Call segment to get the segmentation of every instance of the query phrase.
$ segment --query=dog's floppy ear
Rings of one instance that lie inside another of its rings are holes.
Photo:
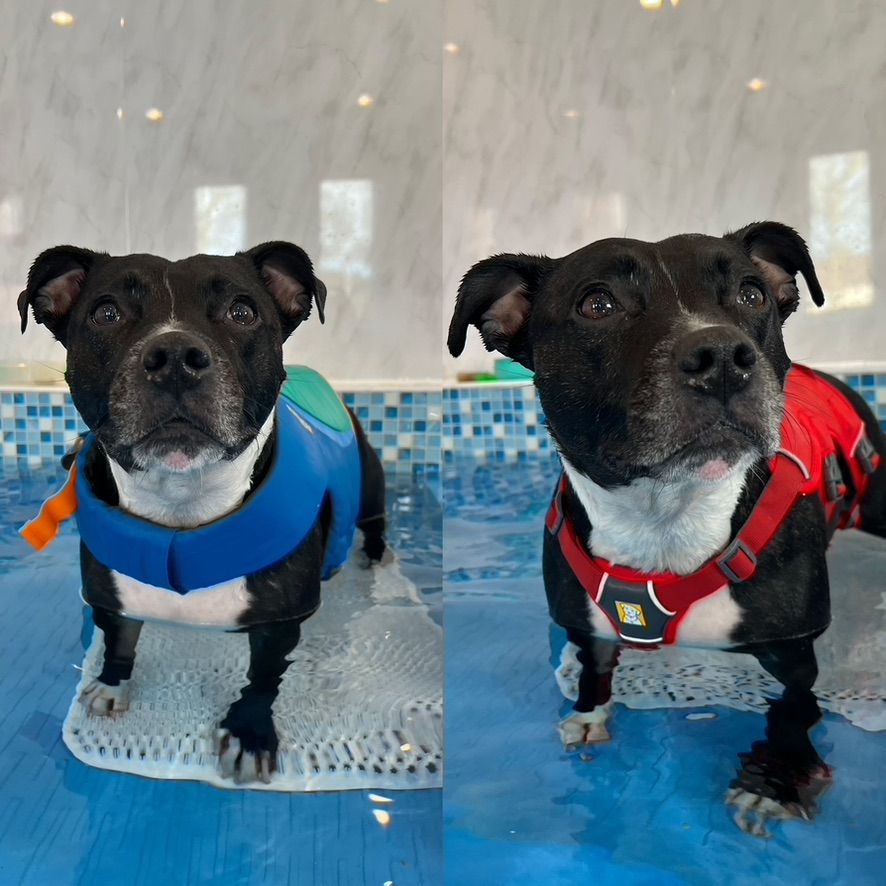
[[[796,282],[796,272],[802,273],[814,303],[818,306],[824,305],[824,296],[805,242],[795,230],[783,224],[770,221],[764,221],[751,224],[725,237],[739,241],[775,295],[782,322],[798,308],[799,294]]]
[[[468,326],[472,324],[478,328],[487,350],[497,350],[531,369],[532,360],[527,335],[527,325],[535,297],[544,278],[557,263],[548,257],[519,254],[500,254],[478,262],[465,275],[459,288],[454,314],[449,328],[448,347],[453,356],[459,356],[464,348]]]
[[[325,322],[326,286],[314,275],[312,262],[305,251],[300,247],[284,241],[273,241],[256,246],[246,252],[237,253],[250,259],[254,264],[265,287],[273,297],[282,316],[284,339],[302,322],[309,317],[312,301],[316,303],[318,315],[321,323]]]
[[[100,254],[87,249],[64,245],[46,250],[35,259],[29,271],[26,288],[20,294],[17,302],[21,320],[21,332],[26,331],[29,308],[33,310],[35,321],[46,326],[60,342],[64,345],[65,331],[70,311],[78,297],[91,267]]]

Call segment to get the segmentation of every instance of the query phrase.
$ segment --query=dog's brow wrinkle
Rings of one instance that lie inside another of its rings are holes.
[[[637,260],[633,256],[627,255],[617,256],[614,262],[614,270],[616,274],[623,275],[629,277],[633,283],[634,278],[638,271],[639,267]]]
[[[143,285],[141,280],[138,275],[130,271],[125,273],[123,279],[123,284],[124,288],[128,289],[133,296],[139,296]]]
[[[718,254],[715,258],[715,268],[717,272],[725,276],[729,275],[732,266],[732,262],[730,258],[723,254]]]
[[[674,280],[670,272],[661,256],[657,256],[657,262],[663,274],[672,287],[675,296],[679,303],[679,294]]]
[[[174,322],[176,320],[175,313],[175,308],[174,295],[168,278],[169,271],[168,267],[164,271],[164,275],[163,280],[166,288],[170,295],[171,303],[170,320]]]

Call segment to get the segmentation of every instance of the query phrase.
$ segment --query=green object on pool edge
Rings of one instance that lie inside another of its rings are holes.
[[[282,389],[282,394],[319,421],[336,431],[349,431],[352,427],[351,418],[342,401],[322,375],[306,366],[290,366],[285,368],[287,377]]]

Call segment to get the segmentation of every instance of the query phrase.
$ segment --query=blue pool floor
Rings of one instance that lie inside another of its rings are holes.
[[[94,886],[216,883],[316,886],[414,886],[437,886],[442,879],[441,791],[380,792],[393,797],[391,826],[383,829],[372,816],[368,791],[297,794],[218,790],[204,784],[152,780],[89,768],[73,758],[60,739],[62,722],[72,699],[82,658],[77,540],[70,526],[44,554],[31,555],[13,532],[58,482],[57,468],[27,472],[9,468],[0,479],[0,597],[5,615],[0,632],[0,886]],[[433,617],[440,620],[440,505],[431,483],[397,475],[389,479],[390,542],[402,558],[404,570],[421,589]]]
[[[886,866],[886,735],[867,732],[828,712],[811,735],[820,755],[834,768],[834,784],[821,800],[821,812],[812,823],[774,823],[769,841],[739,832],[721,798],[736,770],[737,754],[764,736],[764,717],[718,705],[704,709],[716,717],[689,721],[686,709],[632,710],[616,703],[611,729],[613,740],[588,754],[564,753],[554,726],[567,709],[553,677],[552,658],[563,637],[550,627],[540,572],[541,533],[544,511],[557,474],[553,459],[545,458],[527,463],[490,466],[468,462],[448,466],[444,482],[444,566],[447,768],[444,790],[446,882],[454,886],[574,883],[664,886],[668,884],[881,884]]]

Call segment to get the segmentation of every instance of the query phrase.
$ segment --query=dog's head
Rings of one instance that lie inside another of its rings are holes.
[[[793,229],[774,222],[760,222],[719,238],[689,233],[654,243],[625,239],[603,239],[560,259],[512,254],[497,255],[476,264],[463,279],[449,333],[449,349],[455,357],[463,351],[468,325],[477,325],[488,350],[495,349],[535,371],[535,380],[556,446],[573,466],[602,486],[624,485],[635,478],[716,480],[749,456],[769,456],[778,448],[783,402],[782,388],[790,362],[784,348],[781,325],[800,303],[795,274],[802,273],[816,305],[824,300],[805,242]]]
[[[65,245],[47,250],[35,259],[18,302],[23,332],[31,309],[37,323],[44,324],[67,349],[67,378],[76,407],[110,457],[127,469],[162,466],[177,472],[238,456],[256,436],[273,409],[284,376],[282,342],[309,314],[314,301],[322,322],[326,288],[314,275],[311,261],[302,249],[286,242],[271,242],[230,257],[199,255],[173,262],[149,254],[117,257]]]

